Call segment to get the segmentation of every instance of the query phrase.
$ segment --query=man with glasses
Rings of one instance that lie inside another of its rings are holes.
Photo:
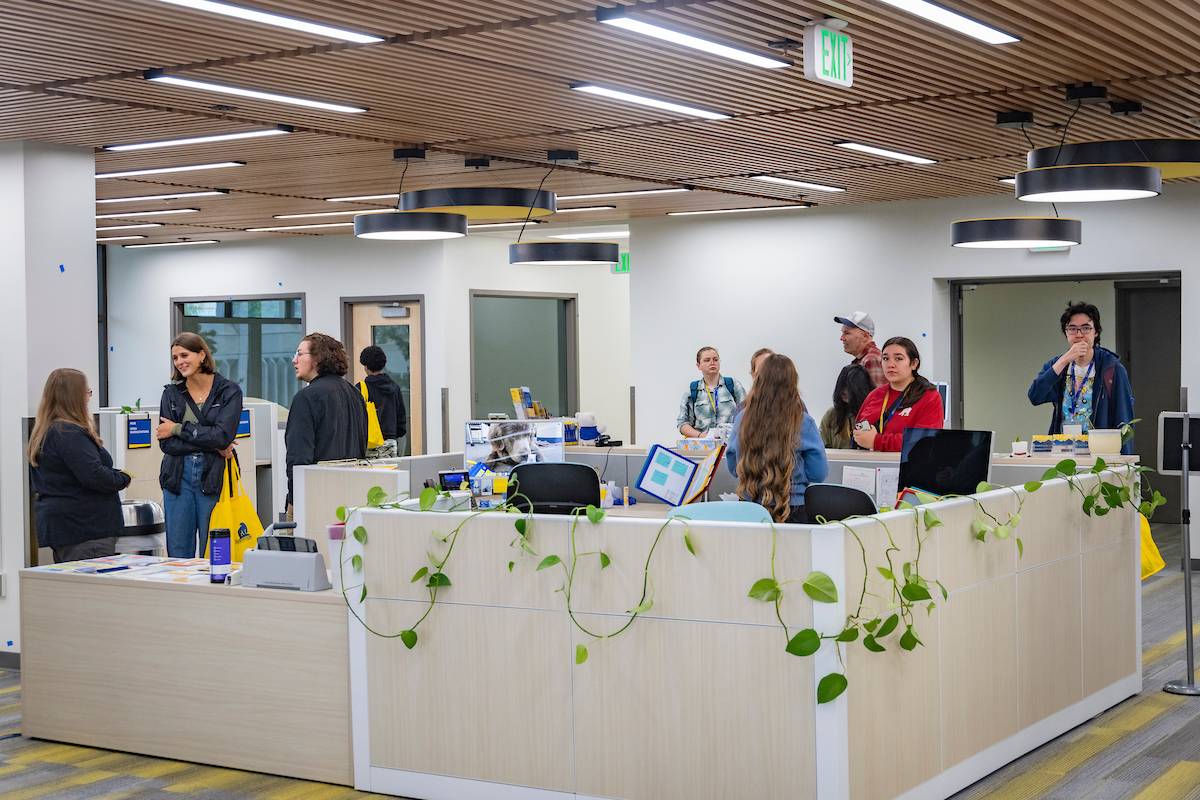
[[[285,436],[288,493],[286,502],[289,519],[293,512],[293,466],[315,464],[322,461],[365,458],[367,431],[366,407],[360,393],[345,379],[349,366],[348,354],[342,344],[331,336],[314,332],[301,340],[293,359],[296,378],[309,384],[297,393],[289,410]]]
[[[1102,328],[1099,311],[1095,305],[1080,302],[1070,304],[1060,317],[1060,326],[1068,344],[1066,352],[1046,362],[1028,390],[1029,401],[1034,405],[1054,404],[1049,434],[1064,433],[1064,426],[1074,426],[1085,435],[1092,429],[1116,429],[1134,418],[1134,400],[1128,375],[1117,354],[1099,345]],[[1133,442],[1131,438],[1122,445],[1122,454],[1133,454]]]

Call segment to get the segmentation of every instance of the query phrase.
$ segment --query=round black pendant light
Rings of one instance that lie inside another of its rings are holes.
[[[1032,169],[1018,173],[1016,177],[1016,198],[1030,202],[1097,202],[1138,199],[1156,196],[1162,191],[1162,175],[1159,167],[1145,165],[1109,164],[1105,165],[1073,165]]]
[[[1011,217],[962,220],[952,223],[952,243],[953,247],[992,249],[1017,249],[1072,246],[1081,243],[1081,220],[1050,217]]]
[[[422,212],[390,211],[392,212],[359,214],[354,217],[354,233],[357,238],[385,240],[434,240],[463,237],[467,232],[467,217],[461,214]]]
[[[1163,178],[1200,177],[1200,139],[1128,139],[1087,142],[1038,148],[1028,152],[1027,161],[1030,169],[1067,165],[1092,165],[1121,164],[1159,167]]]
[[[507,220],[517,218],[533,218],[549,216],[556,211],[556,197],[554,192],[521,188],[491,187],[454,187],[419,190],[404,193],[400,199],[400,208],[405,211],[423,211],[462,214],[473,220]]]
[[[612,242],[574,241],[552,242],[541,241],[510,244],[509,249],[509,264],[549,265],[608,264],[619,261],[619,244]]]

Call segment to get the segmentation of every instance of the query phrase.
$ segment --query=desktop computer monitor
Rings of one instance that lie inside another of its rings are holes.
[[[506,474],[515,466],[525,463],[560,463],[565,460],[563,419],[557,418],[532,420],[474,420],[466,422],[464,457],[468,466],[472,463],[481,463],[490,470]]]
[[[904,431],[899,478],[899,489],[914,488],[940,495],[966,495],[974,493],[979,483],[990,478],[993,432],[976,430],[909,428]]]

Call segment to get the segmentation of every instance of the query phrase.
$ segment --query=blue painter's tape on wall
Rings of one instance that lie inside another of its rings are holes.
[[[65,265],[60,263],[59,267],[60,273],[65,273]]]

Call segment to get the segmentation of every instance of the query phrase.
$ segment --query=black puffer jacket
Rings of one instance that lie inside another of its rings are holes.
[[[243,394],[239,385],[215,373],[213,386],[205,403],[199,409],[199,423],[184,422],[180,434],[158,441],[164,455],[160,470],[160,487],[178,495],[182,478],[184,456],[194,453],[203,453],[205,457],[200,488],[205,495],[219,493],[224,473],[224,461],[219,452],[227,447],[235,438],[242,409]],[[159,406],[159,416],[173,422],[182,423],[189,402],[184,381],[166,385]]]

